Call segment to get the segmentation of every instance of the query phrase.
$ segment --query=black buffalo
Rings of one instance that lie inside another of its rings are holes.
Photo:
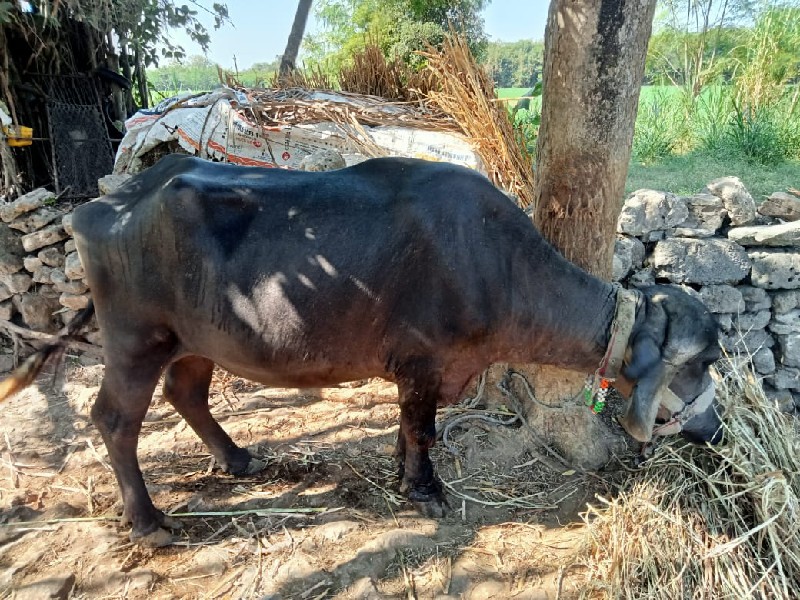
[[[470,380],[493,362],[544,363],[586,372],[595,371],[609,344],[618,289],[569,263],[538,233],[528,218],[482,175],[454,165],[384,157],[330,173],[305,173],[217,164],[183,156],[168,156],[114,193],[76,208],[73,219],[76,243],[91,291],[104,345],[105,375],[91,415],[105,442],[124,502],[124,519],[132,524],[132,538],[154,545],[169,544],[174,521],[155,508],[146,490],[136,453],[138,435],[160,374],[165,374],[164,395],[202,439],[223,469],[234,474],[246,473],[256,462],[230,439],[208,411],[208,391],[215,363],[235,374],[270,386],[319,387],[376,375],[398,383],[401,418],[397,448],[404,492],[426,514],[441,514],[444,498],[428,453],[435,440],[435,408],[458,400]],[[661,394],[670,386],[673,400],[666,419],[701,396],[709,398],[709,365],[718,358],[717,326],[701,302],[674,288],[655,286],[639,291],[624,375],[635,386],[623,424],[633,436],[645,442],[653,432]],[[715,439],[720,424],[711,402],[682,420],[683,433],[697,442]]]

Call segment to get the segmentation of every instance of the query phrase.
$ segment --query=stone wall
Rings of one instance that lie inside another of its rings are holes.
[[[774,194],[758,207],[738,178],[728,177],[710,183],[705,192],[688,197],[650,190],[637,190],[626,200],[618,221],[618,235],[614,259],[614,279],[629,287],[658,283],[679,285],[702,300],[717,318],[722,329],[721,342],[727,352],[751,355],[756,372],[762,377],[767,395],[788,413],[800,408],[800,200],[783,193]]]
[[[11,320],[18,314],[23,324],[36,331],[55,332],[89,302],[88,288],[83,279],[83,270],[70,234],[71,206],[59,206],[53,193],[43,189],[37,189],[10,203],[0,206],[0,289],[0,319]]]

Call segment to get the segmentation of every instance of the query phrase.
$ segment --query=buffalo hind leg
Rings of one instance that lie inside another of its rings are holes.
[[[436,477],[428,452],[436,441],[435,420],[436,410],[440,392],[440,384],[427,359],[420,359],[406,365],[398,375],[398,384],[400,411],[400,429],[397,450],[404,451],[404,456],[399,457],[401,469],[401,490],[422,514],[431,517],[443,517],[447,503],[440,483]]]
[[[108,361],[99,393],[91,411],[92,420],[100,432],[108,452],[109,458],[118,483],[124,507],[121,522],[131,525],[131,540],[147,546],[164,546],[173,542],[173,535],[167,530],[180,528],[180,523],[155,508],[147,491],[137,457],[138,439],[144,417],[148,409],[163,363],[154,357],[142,359],[138,362],[117,359]],[[110,351],[106,356],[115,356]]]
[[[214,362],[201,356],[190,356],[180,359],[166,369],[163,393],[164,398],[169,401],[205,444],[223,471],[236,475],[250,474],[261,470],[264,466],[263,462],[252,458],[248,450],[237,446],[210,413],[208,402],[208,395],[214,367]]]

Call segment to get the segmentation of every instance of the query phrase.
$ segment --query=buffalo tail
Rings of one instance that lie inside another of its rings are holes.
[[[74,317],[55,341],[48,344],[29,357],[4,380],[0,384],[0,402],[4,401],[28,386],[33,382],[47,362],[54,356],[60,357],[68,342],[72,341],[88,323],[94,313],[94,303],[90,301],[89,305]]]

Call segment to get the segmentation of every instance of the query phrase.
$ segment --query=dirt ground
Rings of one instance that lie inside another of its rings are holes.
[[[584,576],[581,564],[584,533],[577,513],[603,489],[601,480],[562,468],[537,451],[521,425],[505,426],[472,417],[451,428],[448,449],[440,442],[431,455],[447,490],[451,510],[441,521],[423,518],[401,500],[392,454],[399,423],[394,386],[378,379],[324,390],[268,389],[216,372],[210,400],[215,414],[234,440],[269,462],[264,472],[238,479],[221,473],[192,431],[156,393],[140,437],[139,458],[152,497],[159,508],[179,516],[185,527],[178,545],[162,549],[144,549],[129,543],[128,532],[115,521],[121,507],[103,443],[87,416],[102,379],[103,366],[81,364],[69,357],[55,389],[49,376],[4,404],[0,416],[0,598],[289,598],[305,600],[328,598],[497,598],[553,599],[577,597]],[[467,413],[461,408],[440,410],[442,422]]]

